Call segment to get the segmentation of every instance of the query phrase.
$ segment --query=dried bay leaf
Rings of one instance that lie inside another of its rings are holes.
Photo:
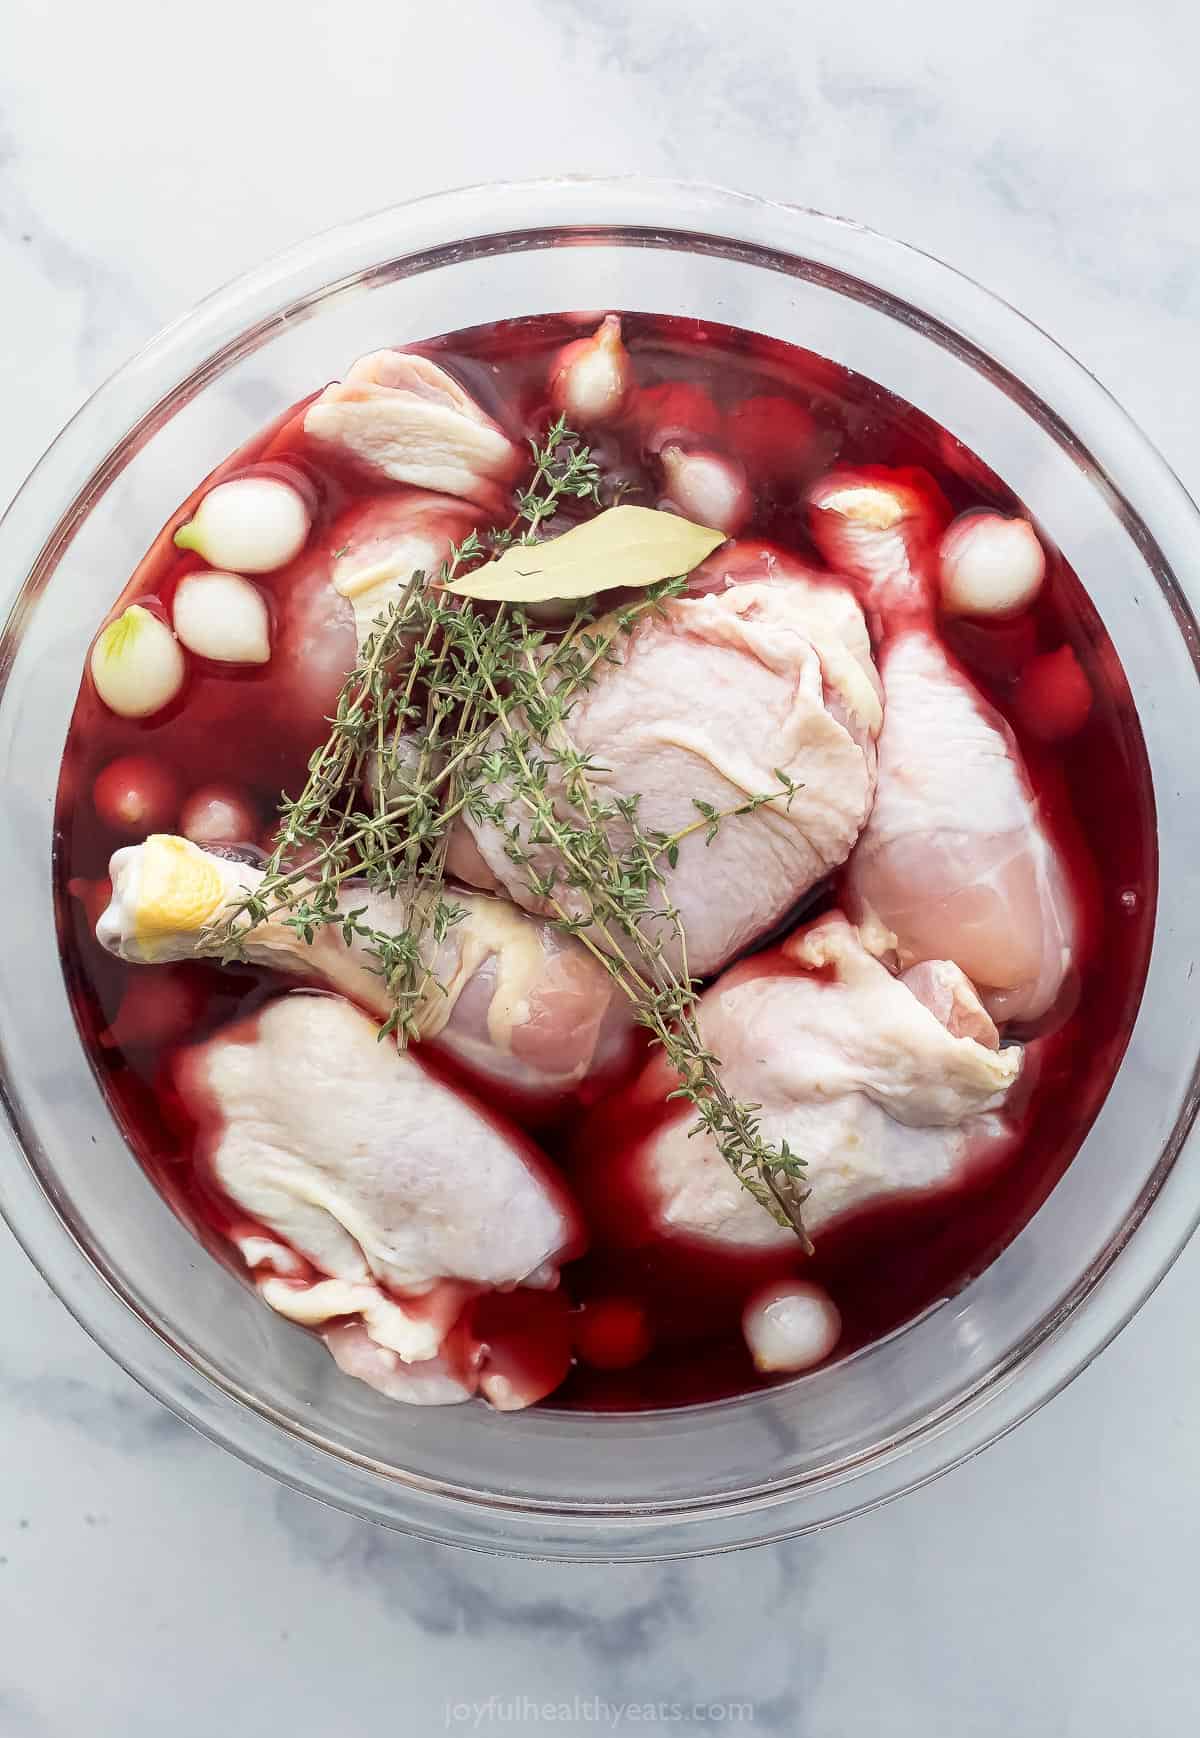
[[[446,587],[452,593],[483,601],[504,601],[518,604],[577,599],[619,587],[641,587],[687,574],[727,539],[721,531],[697,525],[671,513],[634,505],[617,505],[559,535],[537,544],[511,546],[496,560]]]

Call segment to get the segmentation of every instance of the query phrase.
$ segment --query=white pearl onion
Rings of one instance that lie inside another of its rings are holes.
[[[840,1313],[832,1299],[822,1288],[810,1282],[782,1282],[766,1287],[749,1299],[743,1314],[743,1333],[756,1368],[763,1373],[803,1371],[823,1361],[837,1344],[842,1328]]]
[[[622,342],[620,319],[614,315],[607,315],[591,338],[572,342],[560,352],[559,365],[552,378],[552,395],[555,406],[565,414],[569,423],[588,425],[610,420],[619,413],[629,392],[632,377],[629,356]]]
[[[250,806],[235,788],[213,785],[194,790],[185,803],[179,817],[179,830],[182,836],[203,847],[218,845],[240,845],[254,842],[257,830],[257,820]]]
[[[750,516],[751,498],[744,468],[737,462],[709,452],[689,452],[674,443],[662,448],[661,457],[669,500],[688,519],[733,536]]]
[[[203,498],[193,517],[176,531],[174,541],[178,547],[194,550],[214,567],[241,573],[266,573],[286,565],[299,553],[308,537],[311,521],[307,505],[297,490],[276,477],[248,476],[219,484]]]
[[[120,716],[134,718],[150,716],[169,704],[181,689],[185,675],[185,660],[176,639],[164,622],[145,607],[133,604],[104,628],[94,643],[90,657],[90,670],[97,693],[106,706]]]
[[[974,511],[960,517],[947,529],[939,548],[939,570],[942,604],[947,613],[981,617],[1006,617],[1030,604],[1042,585],[1046,569],[1045,552],[1030,522],[1020,518],[1009,518],[997,513]]]
[[[265,600],[251,583],[236,573],[202,570],[182,578],[176,590],[173,605],[173,622],[180,641],[196,655],[220,662],[262,664],[270,659],[269,618]]]

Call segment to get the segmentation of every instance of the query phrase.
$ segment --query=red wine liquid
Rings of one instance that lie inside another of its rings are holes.
[[[838,1356],[887,1333],[965,1285],[1021,1230],[1073,1158],[1112,1081],[1137,1011],[1148,958],[1156,893],[1155,819],[1143,741],[1118,659],[1078,577],[1050,548],[1048,578],[1032,608],[1010,625],[946,624],[944,641],[1019,738],[1045,821],[1066,861],[1083,913],[1078,1006],[1046,1042],[1015,1155],[991,1178],[937,1199],[873,1212],[822,1236],[817,1256],[734,1257],[660,1237],[623,1182],[619,1157],[597,1168],[594,1155],[629,1150],[637,1116],[623,1095],[593,1106],[586,1085],[553,1115],[523,1116],[550,1157],[572,1174],[572,1155],[590,1155],[575,1171],[592,1239],[590,1253],[563,1270],[581,1355],[549,1405],[627,1409],[688,1403],[766,1386],[746,1354],[739,1323],[746,1295],[766,1278],[790,1272],[825,1284],[844,1317]],[[174,1206],[219,1257],[238,1265],[222,1235],[242,1215],[217,1196],[193,1156],[197,1133],[169,1084],[170,1056],[295,984],[262,969],[191,962],[149,971],[118,962],[99,948],[92,933],[111,851],[130,840],[106,827],[91,802],[95,776],[118,755],[150,754],[174,777],[183,796],[203,785],[234,782],[267,840],[281,792],[299,788],[311,751],[324,736],[328,697],[307,694],[278,646],[270,664],[250,673],[192,660],[187,687],[170,709],[148,721],[119,720],[83,685],[67,743],[58,796],[55,872],[65,971],[85,1046],[131,1148]],[[925,466],[958,511],[981,505],[1020,513],[1021,502],[940,427],[878,386],[806,351],[714,323],[634,314],[621,317],[640,387],[691,385],[694,416],[707,419],[703,445],[734,452],[754,485],[754,516],[741,535],[775,542],[816,563],[801,505],[805,485],[835,462]],[[554,350],[591,327],[560,317],[501,322],[420,345],[516,437],[541,437],[552,418],[546,389]],[[297,563],[259,581],[271,601],[314,574],[330,554],[328,531],[342,509],[373,490],[316,455],[301,433],[303,401],[204,481],[193,502],[216,480],[260,466],[299,481],[316,508],[313,535]],[[1030,658],[1070,645],[1096,697],[1085,726],[1050,753],[1028,735],[1014,697]],[[652,505],[663,493],[661,476],[632,423],[592,441],[605,478],[630,484],[634,500]],[[203,564],[161,535],[122,597],[156,600],[165,610],[182,575]],[[796,452],[805,456],[781,472],[779,451]],[[833,888],[806,916],[835,903]]]

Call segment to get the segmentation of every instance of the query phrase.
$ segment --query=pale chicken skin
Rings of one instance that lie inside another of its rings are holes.
[[[446,1403],[486,1386],[485,1358],[478,1346],[448,1362],[449,1337],[470,1298],[494,1288],[554,1288],[559,1264],[579,1252],[583,1233],[568,1195],[527,1139],[428,1073],[418,1059],[379,1039],[377,1024],[340,999],[301,992],[287,995],[180,1057],[174,1073],[184,1103],[207,1132],[198,1155],[227,1199],[271,1237],[244,1235],[238,1239],[267,1304],[293,1321],[329,1332],[331,1350],[341,1366],[392,1396],[420,1403]],[[501,1405],[525,1404],[541,1396],[506,1377],[498,1393]]]
[[[862,608],[846,585],[779,546],[750,538],[728,541],[691,573],[686,584],[688,597],[722,594],[744,585],[770,585],[796,588],[790,601],[803,609],[804,630],[819,654],[827,707],[866,749],[875,740],[882,722],[882,683],[874,661],[871,642]]]
[[[875,782],[875,736],[881,720],[880,700],[861,613],[843,588],[794,582],[741,584],[721,594],[672,599],[660,615],[644,617],[623,645],[619,662],[600,664],[595,685],[577,694],[567,723],[573,745],[591,758],[588,783],[598,802],[638,795],[637,820],[643,832],[681,837],[675,867],[662,859],[666,885],[687,936],[687,967],[694,976],[712,973],[783,916],[806,891],[845,860],[869,813]],[[451,867],[461,878],[500,887],[528,910],[548,909],[529,885],[527,866],[513,863],[503,826],[470,817],[451,850]],[[511,811],[508,824],[520,830],[536,871],[549,871],[556,861],[553,847],[531,841],[524,811]],[[550,767],[548,790],[560,813],[570,813],[558,767]],[[627,850],[633,833],[619,817],[608,826],[617,853]],[[708,842],[697,802],[726,817]],[[673,959],[680,953],[668,925],[646,920]],[[729,812],[755,796],[770,796],[767,804],[743,815]],[[567,907],[587,917],[586,904],[563,888]],[[781,791],[780,771],[798,787],[790,798]],[[506,792],[493,786],[488,798],[503,803]]]
[[[1012,733],[927,632],[903,633],[886,647],[880,660],[887,706],[879,746],[879,783],[873,812],[847,868],[847,896],[856,915],[871,914],[894,934],[901,968],[936,959],[952,959],[977,987],[991,1015],[999,1021],[1038,1019],[1054,1007],[1075,961],[1078,921],[1073,894],[1042,820]]]
[[[304,414],[304,435],[324,449],[333,451],[379,477],[475,502],[488,512],[501,512],[524,459],[523,450],[491,419],[449,373],[425,357],[398,350],[380,350],[356,360],[343,379],[326,388]]]
[[[400,599],[413,575],[420,572],[433,584],[454,546],[462,542],[480,523],[479,509],[446,495],[418,489],[403,489],[366,500],[337,518],[327,537],[330,584],[339,597],[347,600],[353,610],[357,642],[360,652],[382,614]]]
[[[814,543],[833,571],[852,580],[864,608],[882,621],[885,631],[898,623],[927,616],[936,606],[939,542],[952,514],[947,501],[929,472],[917,467],[862,466],[836,470],[821,478],[809,491],[809,527]]]
[[[575,940],[496,899],[467,892],[450,892],[447,900],[463,913],[439,944],[426,929],[428,980],[415,1016],[421,1038],[434,1041],[476,1073],[528,1092],[563,1091],[621,1048],[629,1018],[605,969]],[[212,926],[263,878],[260,869],[169,835],[154,835],[142,844],[118,849],[111,861],[112,897],[96,926],[97,939],[106,950],[134,964],[155,964],[222,953]],[[244,952],[252,962],[324,983],[383,1019],[393,1006],[386,985],[372,966],[368,943],[356,934],[347,942],[339,925],[323,926],[309,945],[280,915],[248,932]],[[406,926],[404,903],[352,884],[341,894],[340,909],[376,929],[396,931]]]
[[[942,974],[956,974],[955,999],[973,1011],[972,1036],[956,1036],[930,1007],[865,948],[856,929],[838,912],[795,934],[781,949],[735,968],[703,995],[698,1015],[702,1039],[720,1060],[721,1079],[732,1096],[761,1106],[762,1134],[775,1145],[783,1141],[807,1162],[804,1224],[814,1239],[842,1219],[890,1200],[937,1195],[1002,1157],[1015,1139],[1002,1110],[1023,1063],[1019,1047],[998,1048],[997,1034],[963,975],[943,961]],[[636,1156],[632,1177],[661,1232],[751,1251],[788,1248],[796,1240],[738,1182],[707,1136],[691,1134],[694,1118],[686,1107],[666,1119]]]
[[[473,1390],[449,1360],[439,1355],[417,1363],[406,1363],[397,1352],[373,1340],[364,1322],[351,1320],[337,1323],[325,1329],[322,1336],[333,1359],[342,1372],[365,1383],[390,1399],[413,1405],[443,1405],[460,1403],[471,1398]]]
[[[276,685],[273,692],[277,729],[294,731],[298,719],[321,725],[335,711],[339,693],[379,618],[400,596],[416,570],[435,578],[455,543],[461,542],[480,521],[479,509],[445,495],[410,487],[370,497],[347,509],[309,549],[275,580],[274,604]]]

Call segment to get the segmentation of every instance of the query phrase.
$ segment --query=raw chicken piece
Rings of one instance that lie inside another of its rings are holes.
[[[460,1403],[471,1398],[473,1390],[451,1368],[441,1355],[417,1364],[406,1364],[397,1353],[373,1340],[363,1323],[351,1321],[327,1328],[322,1336],[335,1362],[343,1372],[364,1382],[389,1398],[416,1405],[439,1405]]]
[[[911,967],[900,975],[900,980],[954,1037],[970,1037],[990,1049],[998,1048],[998,1036],[996,1027],[970,981],[956,964],[947,960],[929,960]],[[895,938],[887,931],[886,941],[893,942]]]
[[[510,487],[523,462],[523,452],[481,409],[450,374],[425,357],[396,350],[380,350],[356,360],[343,381],[327,387],[305,413],[304,431],[312,440],[333,447],[380,476],[476,502],[489,513],[503,511]]]
[[[882,720],[879,693],[862,614],[844,587],[795,578],[787,584],[746,583],[717,595],[683,596],[666,604],[661,615],[644,617],[623,645],[620,662],[600,664],[594,685],[577,696],[569,717],[570,740],[597,766],[588,781],[598,801],[639,794],[638,819],[643,831],[672,835],[697,825],[699,800],[723,814],[747,798],[781,789],[778,768],[799,786],[790,803],[781,796],[747,816],[728,815],[709,844],[702,825],[681,841],[676,868],[662,867],[686,932],[688,967],[694,976],[713,972],[784,915],[805,892],[846,858],[870,809],[875,782],[875,736]],[[529,910],[545,909],[508,853],[504,830],[493,822],[470,818],[451,847],[451,866],[458,877],[499,886]],[[529,843],[534,869],[543,874],[556,864],[552,847]],[[612,820],[608,831],[618,853],[630,844],[628,824]],[[548,789],[562,813],[569,809],[556,769],[550,768]],[[678,960],[674,939],[662,925],[660,936]],[[512,820],[528,838],[523,810]],[[489,797],[503,802],[507,792],[494,786]]]
[[[619,1045],[628,1021],[608,974],[581,943],[495,899],[454,890],[449,897],[465,913],[438,945],[427,931],[429,983],[416,1017],[422,1038],[434,1040],[470,1068],[525,1091],[561,1090],[577,1082]],[[111,859],[112,898],[96,925],[97,940],[111,953],[132,963],[156,963],[221,953],[209,930],[225,908],[262,882],[261,869],[202,849],[185,839],[153,834],[143,845],[121,848]],[[391,1011],[388,993],[358,937],[347,945],[338,926],[323,927],[310,946],[278,917],[252,930],[244,947],[251,962],[324,982],[382,1018]],[[374,928],[400,930],[406,925],[402,902],[353,884],[342,895],[341,909],[362,912],[362,921]]]
[[[868,736],[877,734],[883,720],[882,689],[863,612],[848,587],[779,546],[757,540],[743,539],[728,542],[704,561],[687,579],[688,596],[721,594],[746,584],[796,585],[802,588],[795,596],[803,601],[805,628],[821,659],[828,708],[857,736],[865,722]]]
[[[566,1301],[554,1308],[558,1293],[524,1289],[518,1292],[485,1294],[481,1304],[520,1301],[529,1319],[498,1335],[475,1320],[469,1307],[437,1356],[418,1363],[405,1363],[399,1354],[373,1340],[362,1322],[339,1323],[324,1330],[322,1337],[339,1368],[393,1399],[416,1405],[456,1404],[478,1393],[498,1411],[520,1410],[547,1396],[564,1379],[570,1364],[570,1345],[564,1330]]]
[[[271,732],[289,741],[299,732],[314,744],[325,739],[341,688],[378,617],[400,594],[416,569],[435,576],[453,543],[462,540],[480,520],[479,510],[445,495],[414,489],[397,489],[364,500],[347,510],[287,570],[268,576],[274,601],[273,668],[275,678],[268,692]],[[218,741],[227,724],[223,715],[211,720]]]
[[[331,551],[341,546],[324,537],[310,545],[298,560],[280,574],[270,576],[274,606],[274,637],[273,680],[266,692],[270,714],[263,722],[269,740],[289,740],[298,733],[304,737],[307,752],[325,740],[344,680],[355,665],[358,647],[355,613],[351,603],[333,588]],[[217,743],[228,728],[225,718],[214,714],[209,729]],[[222,771],[223,776],[236,777],[243,750]],[[236,745],[243,740],[240,732],[232,739]]]
[[[938,582],[938,544],[952,514],[948,503],[930,473],[916,467],[863,466],[836,470],[819,479],[808,492],[810,534],[831,569],[855,582],[863,607],[880,615],[887,629],[902,618],[922,618],[935,608]]]
[[[181,1057],[176,1072],[186,1104],[212,1131],[207,1158],[216,1182],[236,1205],[311,1263],[344,1314],[369,1306],[355,1286],[421,1296],[446,1279],[477,1287],[552,1280],[553,1265],[579,1238],[572,1208],[543,1174],[530,1144],[430,1075],[414,1057],[378,1040],[376,1024],[338,998],[293,992]],[[394,1334],[381,1319],[381,1336],[404,1339],[403,1352],[441,1341],[447,1322],[434,1320],[428,1336],[402,1325]]]
[[[329,534],[329,579],[336,594],[350,602],[360,652],[378,617],[401,596],[412,575],[420,570],[432,582],[455,544],[462,542],[479,523],[479,510],[446,495],[413,489],[399,490],[358,504],[338,519]]]
[[[565,1372],[526,1344],[531,1322],[556,1321],[564,1306],[506,1306],[521,1312],[520,1333],[495,1333],[485,1343],[471,1322],[472,1299],[494,1287],[554,1288],[558,1263],[578,1252],[581,1234],[576,1212],[529,1142],[434,1077],[411,1055],[379,1041],[376,1024],[338,998],[292,993],[181,1056],[174,1071],[183,1102],[209,1134],[203,1158],[224,1194],[272,1237],[239,1233],[239,1247],[259,1267],[258,1288],[266,1303],[295,1322],[322,1329],[339,1365],[398,1399],[446,1404],[494,1382],[503,1407],[540,1398]],[[519,1379],[527,1365],[536,1379]]]
[[[832,913],[791,937],[780,949],[746,962],[725,975],[700,999],[699,1024],[703,1040],[720,1060],[722,1081],[733,1096],[760,1106],[762,1134],[776,1145],[783,1140],[807,1162],[804,1224],[814,1237],[845,1216],[890,1199],[938,1193],[965,1179],[974,1168],[996,1160],[1013,1137],[1000,1111],[1023,1062],[1017,1046],[998,1050],[995,1029],[978,1023],[988,1042],[956,1036],[864,947],[858,932],[841,913]],[[663,1231],[758,1250],[794,1245],[794,1234],[777,1223],[738,1182],[708,1137],[692,1134],[695,1113],[687,1106],[668,1115],[635,1158],[632,1177]],[[969,1001],[970,985],[961,980],[958,993]]]
[[[900,966],[951,958],[976,985],[991,1016],[999,1021],[1037,1019],[1051,1009],[1067,979],[1075,954],[1077,917],[1066,874],[1041,823],[1017,745],[1003,720],[989,708],[931,635],[908,631],[889,643],[881,660],[887,709],[879,745],[879,781],[874,810],[848,865],[847,889],[855,915],[871,912],[896,936]]]

